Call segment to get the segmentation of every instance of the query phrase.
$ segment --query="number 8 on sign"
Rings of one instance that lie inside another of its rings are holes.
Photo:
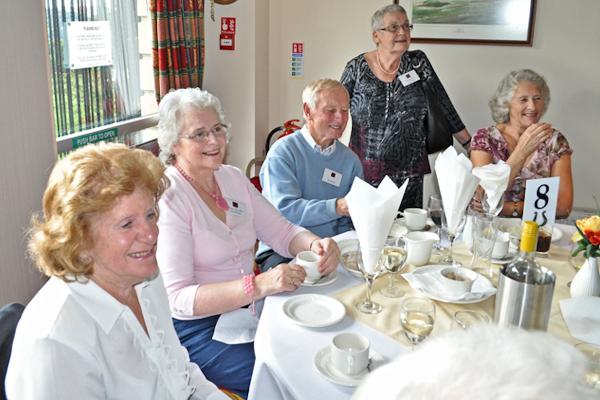
[[[523,221],[531,220],[536,222],[541,226],[550,225],[554,225],[558,197],[559,177],[526,180],[526,192],[524,204]]]

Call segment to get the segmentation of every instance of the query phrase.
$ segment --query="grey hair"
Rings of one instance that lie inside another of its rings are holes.
[[[383,19],[386,14],[395,13],[401,13],[407,16],[407,12],[402,6],[395,4],[389,4],[378,9],[373,15],[371,19],[371,26],[372,32],[376,31],[383,28]]]
[[[544,100],[544,108],[542,114],[545,114],[550,103],[550,91],[548,86],[544,77],[532,70],[528,69],[519,69],[508,73],[500,82],[495,92],[488,103],[493,121],[498,124],[509,122],[510,103],[517,88],[521,82],[530,82],[538,87]]]
[[[558,339],[546,332],[525,330],[518,328],[504,328],[489,324],[476,326],[468,330],[454,330],[426,341],[411,352],[402,353],[396,360],[381,367],[370,373],[355,392],[352,400],[376,399],[381,400],[432,400],[436,399],[521,400],[560,400],[571,399],[586,400],[597,399],[594,389],[586,387],[580,382],[586,369],[586,357],[571,345]]]
[[[307,104],[311,110],[315,110],[317,97],[320,92],[337,88],[342,88],[346,93],[349,97],[347,90],[344,85],[335,79],[324,78],[312,82],[303,89],[302,96],[302,101]]]
[[[168,165],[173,164],[175,160],[175,156],[173,152],[173,146],[179,141],[179,121],[183,114],[191,109],[196,110],[200,110],[213,109],[217,114],[221,123],[229,127],[223,112],[220,100],[215,96],[207,91],[196,88],[186,88],[169,91],[162,99],[159,106],[159,129],[158,142],[160,150],[159,157],[164,164]],[[227,141],[231,140],[229,132],[227,134]]]

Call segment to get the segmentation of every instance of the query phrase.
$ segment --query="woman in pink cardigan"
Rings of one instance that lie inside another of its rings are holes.
[[[282,264],[257,276],[253,272],[254,249],[257,239],[265,242],[280,254],[290,258],[302,250],[311,250],[321,255],[320,272],[326,275],[337,267],[340,251],[332,239],[321,239],[307,230],[289,223],[254,187],[240,170],[223,162],[229,137],[228,130],[219,100],[211,94],[196,88],[178,90],[165,95],[160,104],[159,142],[161,160],[168,165],[166,173],[172,184],[160,201],[159,235],[157,255],[167,291],[176,330],[182,343],[188,350],[191,360],[198,364],[209,380],[243,396],[247,395],[254,362],[253,343],[229,345],[212,339],[215,326],[221,315],[250,305],[249,312],[254,312],[254,301],[276,293],[296,290],[305,278],[305,270],[294,264]]]

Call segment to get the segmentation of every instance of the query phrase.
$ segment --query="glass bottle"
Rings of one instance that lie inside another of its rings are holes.
[[[546,279],[546,275],[535,259],[538,234],[539,227],[537,223],[533,221],[524,221],[522,228],[520,246],[520,253],[518,257],[507,266],[505,272],[506,276],[516,281],[528,284],[544,284]]]

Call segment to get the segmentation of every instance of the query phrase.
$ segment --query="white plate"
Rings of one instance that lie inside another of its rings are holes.
[[[442,295],[438,293],[432,293],[423,288],[413,288],[430,299],[446,303],[463,304],[469,304],[481,302],[496,294],[494,293],[488,293],[479,298],[464,300],[459,300],[442,297]],[[494,289],[494,287],[488,279],[477,272],[478,275],[473,284],[472,291],[475,292],[481,292],[485,290]],[[413,273],[414,274],[428,273],[429,272],[442,269],[448,267],[448,265],[430,265],[417,268]]]
[[[349,263],[345,262],[344,256],[353,250],[357,248],[358,239],[345,239],[347,240],[342,240],[337,243],[340,250],[340,264],[349,272],[354,276],[360,279],[364,279],[363,278],[362,274],[358,268],[358,264],[354,261]]]
[[[551,241],[553,242],[557,241],[561,239],[563,235],[563,233],[560,229],[555,226],[553,226],[552,231],[552,236]]]
[[[343,319],[345,315],[345,307],[341,302],[331,297],[317,294],[303,294],[294,296],[286,301],[283,305],[283,313],[296,324],[307,327],[325,327],[335,324]]]
[[[337,274],[335,270],[329,274],[325,276],[322,276],[320,279],[313,283],[307,282],[305,281],[301,283],[301,286],[314,287],[321,286],[325,286],[330,284],[334,282],[337,278]]]
[[[361,373],[353,376],[346,375],[338,371],[331,365],[330,356],[330,347],[328,346],[319,351],[314,358],[314,364],[317,370],[324,378],[333,383],[338,384],[343,386],[354,387],[358,386],[367,375],[376,368],[384,364],[385,360],[383,356],[371,349],[370,354],[371,359],[368,368]]]

